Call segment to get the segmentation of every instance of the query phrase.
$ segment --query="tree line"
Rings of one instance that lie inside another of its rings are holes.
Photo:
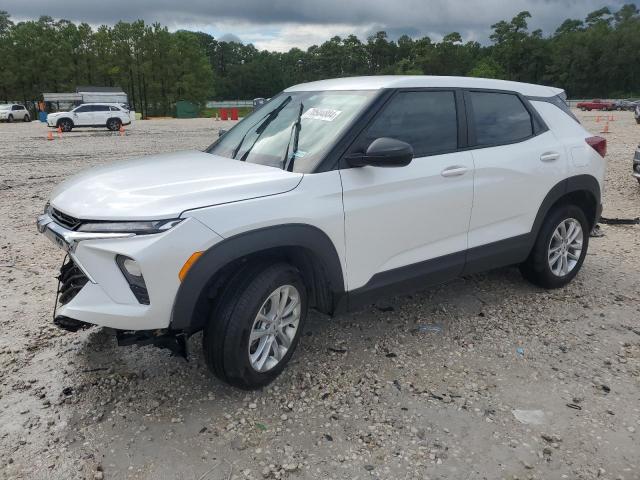
[[[78,24],[45,16],[33,21],[13,22],[8,12],[0,12],[0,101],[26,101],[39,99],[42,93],[73,91],[77,85],[119,86],[128,94],[132,107],[146,115],[171,113],[177,100],[186,100],[201,104],[210,99],[246,99],[271,96],[292,84],[340,76],[394,74],[461,75],[505,79],[558,86],[565,89],[570,97],[626,97],[640,95],[640,14],[635,4],[627,4],[614,12],[605,7],[588,14],[585,19],[566,19],[551,36],[528,28],[529,12],[523,11],[510,20],[503,20],[491,26],[490,44],[482,45],[475,41],[464,41],[459,33],[453,31],[437,42],[426,36],[415,39],[405,35],[393,40],[382,30],[363,41],[354,35],[333,37],[320,45],[314,45],[305,50],[293,48],[287,52],[260,51],[253,45],[218,40],[205,32],[171,31],[157,23],[148,26],[142,20],[94,29],[86,23]]]

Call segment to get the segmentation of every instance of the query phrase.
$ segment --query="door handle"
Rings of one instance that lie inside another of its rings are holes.
[[[463,166],[452,166],[444,169],[440,174],[444,177],[452,177],[464,175],[468,170],[468,168]]]
[[[554,161],[560,158],[560,154],[556,152],[549,152],[545,153],[540,156],[540,160],[543,162],[549,162]]]

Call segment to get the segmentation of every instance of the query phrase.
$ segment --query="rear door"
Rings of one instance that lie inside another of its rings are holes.
[[[93,125],[106,125],[107,120],[112,116],[110,111],[110,107],[107,105],[94,105],[93,110]]]
[[[475,167],[474,198],[469,234],[469,248],[485,246],[503,240],[513,240],[530,232],[542,201],[552,188],[566,177],[567,171],[566,153],[564,147],[525,98],[511,92],[481,91],[469,91],[464,94],[469,124],[469,136]]]
[[[389,137],[407,142],[414,147],[414,158],[410,164],[403,167],[390,168],[367,166],[341,169],[345,218],[345,235],[349,290],[361,289],[371,290],[433,274],[433,281],[439,281],[457,275],[462,269],[473,196],[473,160],[470,151],[459,151],[459,142],[464,135],[459,130],[459,116],[462,112],[462,93],[451,90],[398,91],[374,118],[350,149],[349,153],[363,152],[376,138]]]
[[[12,113],[14,120],[22,120],[24,119],[24,115],[26,111],[23,106],[17,105],[13,105],[12,109]]]

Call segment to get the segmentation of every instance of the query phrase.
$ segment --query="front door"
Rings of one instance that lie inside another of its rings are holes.
[[[83,105],[73,111],[73,121],[75,126],[87,126],[93,124],[93,110],[92,106],[88,105]]]
[[[408,166],[391,168],[378,167],[344,168],[340,171],[343,189],[348,290],[376,291],[392,284],[403,287],[424,286],[423,280],[442,281],[457,275],[462,271],[473,198],[473,157],[469,151],[458,151],[459,138],[457,113],[461,107],[462,93],[446,90],[423,90],[419,91],[399,91],[385,104],[348,153],[363,152],[372,141],[381,137],[390,137],[410,143],[414,149],[414,158]]]

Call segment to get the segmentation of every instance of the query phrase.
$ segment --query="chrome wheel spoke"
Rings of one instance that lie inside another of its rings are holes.
[[[289,288],[290,287],[286,286],[285,287],[281,287],[279,294],[279,302],[277,310],[278,315],[283,316],[284,311],[289,300]]]
[[[279,329],[277,333],[277,337],[281,345],[287,349],[291,346],[291,341],[285,329],[287,327],[280,329]]]
[[[580,254],[575,252],[571,252],[571,251],[567,253],[568,257],[573,260],[578,261],[580,256]]]
[[[250,337],[249,342],[250,340],[250,344],[252,344],[257,340],[261,339],[265,336],[270,334],[270,330],[267,329],[263,330],[260,329],[256,329],[251,331]]]

